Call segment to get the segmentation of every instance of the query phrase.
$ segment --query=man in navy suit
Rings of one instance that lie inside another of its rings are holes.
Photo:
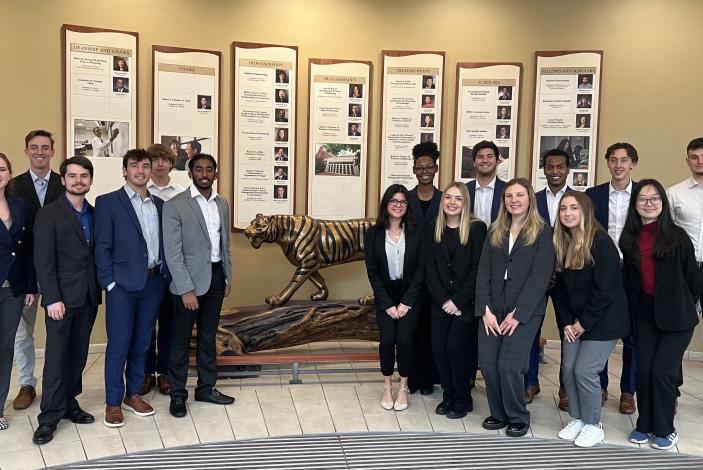
[[[552,149],[547,151],[543,157],[543,169],[547,182],[547,186],[536,193],[537,207],[540,215],[546,223],[553,227],[557,220],[559,212],[559,203],[564,194],[571,189],[566,183],[570,171],[569,167],[570,155],[561,149]],[[525,376],[525,403],[531,403],[536,395],[540,393],[540,388],[538,375],[539,371],[539,343],[543,321],[537,331],[530,353],[528,372]],[[561,385],[561,371],[560,373],[560,409],[563,405],[568,412],[568,401]],[[549,290],[546,295],[549,296]]]
[[[147,189],[151,174],[151,162],[149,154],[143,149],[128,150],[123,159],[123,175],[127,183],[120,189],[97,198],[95,212],[95,234],[97,275],[100,286],[106,290],[106,316],[107,344],[105,364],[106,407],[104,424],[109,427],[121,427],[124,423],[121,406],[140,416],[148,416],[154,413],[154,409],[139,396],[142,386],[146,357],[161,301],[170,279],[163,252],[161,221],[163,201],[151,195]]]
[[[505,183],[496,176],[497,172],[499,149],[492,141],[481,141],[474,146],[472,153],[472,157],[476,174],[476,178],[467,184],[471,200],[471,210],[474,216],[480,219],[489,226],[496,219],[501,202],[501,196]]]
[[[497,178],[498,157],[499,153],[498,147],[491,141],[482,141],[473,146],[472,157],[477,178],[466,184],[470,195],[471,210],[473,215],[483,221],[488,227],[496,219],[501,202],[501,197],[505,182]],[[473,388],[478,367],[478,352],[472,349],[470,359],[470,380]]]
[[[610,181],[588,189],[586,193],[594,203],[594,215],[617,246],[627,215],[631,194],[638,184],[630,178],[630,174],[638,162],[638,152],[630,143],[616,143],[607,148],[605,157],[611,176]],[[623,339],[622,368],[620,385],[621,393],[619,411],[625,414],[632,414],[637,410],[634,397],[635,389],[636,357],[634,336],[630,335]],[[607,396],[607,389],[608,381],[607,364],[601,376],[601,384],[604,400]]]

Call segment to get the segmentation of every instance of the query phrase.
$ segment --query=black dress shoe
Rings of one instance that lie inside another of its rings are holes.
[[[500,421],[492,416],[488,416],[482,423],[482,428],[489,430],[496,430],[501,429],[509,425],[508,423]]]
[[[525,436],[529,428],[529,424],[521,423],[510,423],[506,431],[506,435],[512,437],[520,437]]]
[[[171,415],[178,418],[186,416],[187,412],[186,403],[185,399],[181,398],[172,398],[170,403],[169,410]]]
[[[413,385],[409,385],[409,393],[411,394],[415,394],[419,389],[419,387]]]
[[[77,424],[87,424],[92,423],[96,420],[93,415],[85,411],[80,408],[77,408],[72,411],[67,413],[63,418],[68,419]]]
[[[436,414],[441,415],[446,415],[449,411],[451,408],[451,401],[447,400],[444,400],[438,404],[435,410]]]
[[[434,391],[434,385],[430,385],[428,386],[424,386],[420,388],[420,391],[421,395],[431,395]]]
[[[234,397],[229,396],[221,393],[217,389],[213,388],[210,393],[202,394],[195,394],[194,400],[199,401],[203,401],[215,404],[224,405],[230,404],[235,401]]]
[[[53,439],[53,434],[56,429],[56,425],[46,424],[42,424],[36,429],[33,435],[33,442],[39,445],[45,444],[49,442]]]

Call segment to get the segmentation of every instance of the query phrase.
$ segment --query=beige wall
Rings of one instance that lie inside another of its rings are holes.
[[[451,159],[454,128],[455,65],[460,61],[517,61],[525,64],[517,175],[529,176],[530,141],[535,50],[604,49],[599,154],[613,141],[630,141],[640,150],[641,160],[634,177],[656,176],[667,186],[686,177],[685,146],[690,139],[703,134],[696,112],[703,107],[703,92],[699,81],[703,73],[700,31],[703,3],[695,0],[588,0],[480,0],[385,0],[299,0],[277,1],[169,0],[73,1],[1,0],[0,8],[3,25],[0,29],[0,56],[3,60],[0,100],[4,110],[0,128],[0,150],[11,157],[17,174],[28,168],[23,153],[23,136],[32,128],[45,128],[61,134],[61,67],[60,26],[65,23],[139,32],[140,102],[139,145],[149,145],[151,113],[151,46],[155,44],[219,50],[223,52],[222,140],[220,146],[222,176],[221,192],[229,198],[231,187],[231,47],[232,40],[299,45],[299,123],[307,122],[307,58],[372,59],[375,65],[371,148],[370,181],[378,181],[380,49],[446,50],[443,144],[442,150],[447,160]],[[274,245],[253,251],[241,234],[235,234],[231,245],[235,269],[233,294],[225,301],[226,306],[257,304],[284,285],[292,271]],[[326,275],[333,298],[353,298],[369,291],[362,263],[326,270]],[[297,160],[297,211],[303,212],[306,174],[304,157]],[[92,337],[95,343],[105,342],[104,325],[101,314]],[[298,155],[305,156],[306,128],[298,129]],[[607,181],[608,173],[602,158],[598,165],[598,182]],[[451,179],[451,165],[445,162],[440,176],[443,185]],[[378,199],[378,189],[372,184],[367,194],[372,208]],[[552,319],[547,321],[545,332],[551,339],[556,337]],[[38,348],[43,346],[43,322],[38,322]],[[697,334],[691,348],[703,352],[703,343]],[[308,287],[298,294],[301,299],[312,291]],[[56,154],[55,169],[64,155]],[[60,138],[56,149],[64,148]]]

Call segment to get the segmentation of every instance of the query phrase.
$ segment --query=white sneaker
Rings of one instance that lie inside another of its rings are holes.
[[[592,447],[598,444],[603,442],[604,438],[604,432],[601,424],[595,425],[590,425],[588,424],[583,426],[583,428],[573,444],[579,447]]]
[[[574,441],[579,435],[584,426],[583,420],[578,419],[574,419],[567,424],[558,434],[558,437],[565,440]]]

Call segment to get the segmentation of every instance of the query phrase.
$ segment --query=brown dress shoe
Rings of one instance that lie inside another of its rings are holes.
[[[156,384],[156,378],[154,375],[150,374],[145,374],[144,377],[144,381],[142,386],[142,390],[139,394],[144,395],[148,394],[155,386]]]
[[[171,390],[171,384],[168,376],[166,375],[159,375],[157,380],[159,392],[164,395],[169,395]]]
[[[146,402],[142,399],[140,395],[137,394],[125,397],[122,407],[130,411],[139,416],[149,416],[154,414],[153,408]]]
[[[560,388],[558,393],[559,399],[558,407],[561,411],[568,412],[569,408],[569,400],[565,390]]]
[[[120,427],[124,425],[124,420],[122,411],[120,406],[111,406],[107,405],[106,408],[104,418],[104,425],[108,427]]]
[[[538,384],[534,385],[531,385],[525,388],[525,402],[528,404],[532,403],[535,395],[539,394],[541,390],[539,385]]]
[[[629,393],[622,393],[620,399],[619,412],[623,414],[634,414],[636,410],[636,406],[634,396]]]
[[[601,407],[605,407],[604,406],[608,398],[608,391],[606,390],[602,390],[602,396]]]
[[[36,396],[36,391],[34,386],[28,385],[21,385],[20,390],[17,396],[13,402],[13,408],[16,410],[21,410],[26,409],[32,404],[34,399]]]

